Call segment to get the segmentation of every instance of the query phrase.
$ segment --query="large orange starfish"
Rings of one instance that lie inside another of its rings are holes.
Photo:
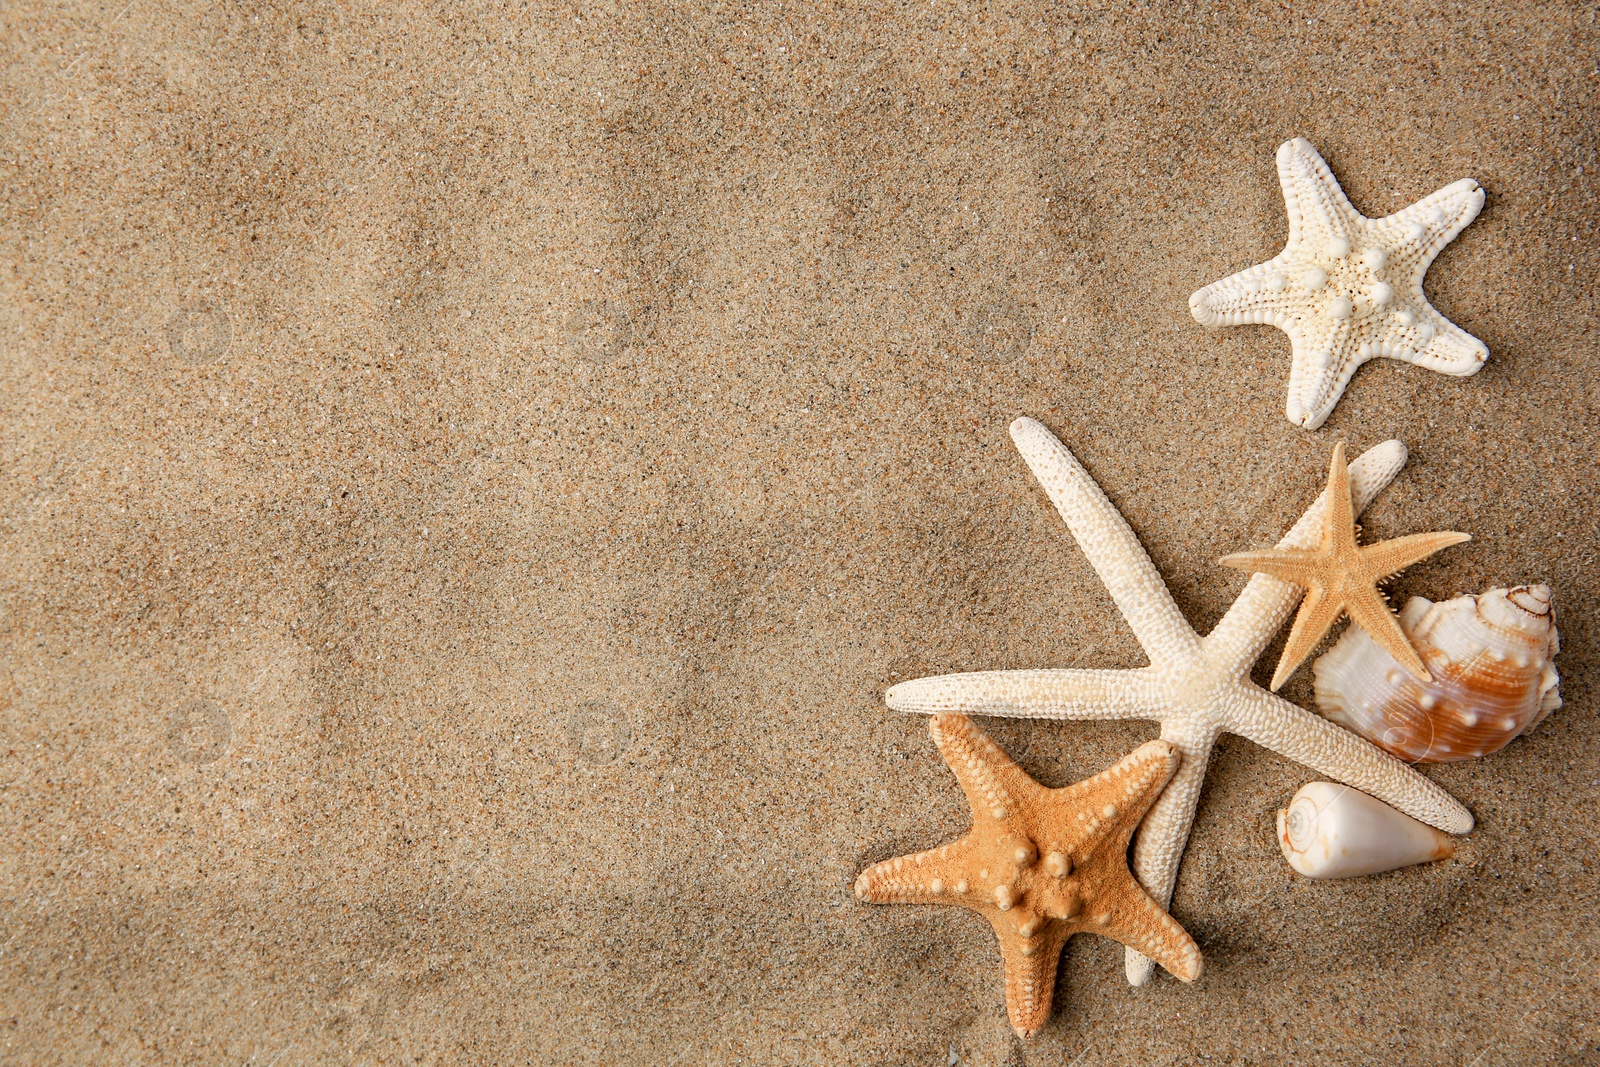
[[[1181,756],[1177,747],[1165,741],[1151,741],[1096,777],[1056,790],[1036,783],[963,714],[939,714],[929,720],[930,735],[968,797],[974,822],[968,835],[936,849],[879,863],[857,877],[857,897],[876,903],[958,904],[988,918],[1000,943],[1005,972],[1007,1009],[1015,1031],[1024,1038],[1037,1032],[1049,1016],[1061,950],[1071,935],[1084,931],[1108,936],[1154,959],[1182,981],[1192,981],[1201,974],[1202,958],[1192,938],[1149,896],[1127,868],[1129,837],[1177,768]]]
[[[1457,532],[1435,532],[1416,534],[1364,546],[1357,544],[1358,528],[1354,522],[1344,442],[1335,445],[1330,467],[1321,544],[1315,549],[1276,549],[1230,554],[1219,561],[1225,566],[1265,574],[1307,589],[1269,688],[1276,691],[1312,651],[1345,611],[1375,642],[1418,678],[1431,681],[1431,676],[1405,636],[1377,585],[1380,581],[1449,546],[1471,540],[1468,534]]]

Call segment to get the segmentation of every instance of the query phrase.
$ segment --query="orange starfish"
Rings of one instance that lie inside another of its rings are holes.
[[[1364,546],[1357,545],[1358,528],[1354,523],[1344,442],[1338,442],[1331,461],[1321,544],[1315,550],[1277,549],[1230,554],[1219,561],[1226,566],[1268,575],[1307,589],[1270,686],[1275,692],[1307,657],[1345,611],[1381,647],[1419,679],[1431,681],[1431,676],[1400,628],[1383,595],[1377,588],[1378,582],[1447,547],[1470,540],[1468,533],[1438,532],[1416,534]]]
[[[1151,741],[1097,776],[1058,790],[1039,785],[1013,762],[964,715],[940,713],[929,720],[930,735],[968,797],[974,822],[969,834],[936,849],[876,864],[857,877],[856,896],[875,903],[957,904],[978,912],[989,920],[1001,945],[1009,1019],[1020,1037],[1033,1036],[1049,1017],[1060,954],[1068,938],[1079,931],[1106,935],[1150,957],[1184,982],[1195,981],[1202,969],[1201,955],[1193,939],[1147,894],[1127,868],[1129,837],[1178,767],[1179,749],[1167,741]]]

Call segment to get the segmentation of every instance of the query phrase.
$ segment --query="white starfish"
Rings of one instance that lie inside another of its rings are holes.
[[[1455,834],[1472,829],[1472,814],[1429,779],[1350,732],[1253,684],[1250,667],[1299,599],[1299,588],[1266,575],[1256,573],[1215,629],[1202,640],[1186,622],[1152,562],[1123,518],[1068,450],[1041,423],[1021,417],[1011,424],[1011,437],[1066,522],[1151,661],[1148,667],[1129,670],[1029,670],[980,672],[925,678],[897,684],[885,694],[889,707],[902,711],[1089,720],[1149,719],[1161,723],[1160,736],[1183,750],[1180,768],[1140,826],[1134,848],[1134,871],[1154,899],[1164,906],[1169,903],[1213,744],[1223,730],[1239,735],[1390,804],[1413,817]],[[1349,466],[1354,513],[1358,515],[1404,464],[1408,453],[1399,441],[1388,441],[1366,452]],[[1325,499],[1324,492],[1279,544],[1279,548],[1310,547],[1317,541]],[[1151,973],[1151,960],[1129,949],[1126,969],[1130,983],[1142,986]]]
[[[1474,179],[1462,179],[1383,219],[1365,219],[1348,201],[1325,161],[1310,143],[1298,137],[1279,146],[1277,164],[1289,222],[1288,244],[1277,257],[1205,286],[1189,298],[1194,318],[1207,327],[1267,322],[1290,335],[1293,357],[1285,416],[1311,430],[1325,422],[1358,367],[1371,358],[1385,355],[1453,376],[1473,375],[1487,359],[1487,347],[1435,311],[1422,289],[1423,276],[1441,249],[1478,215],[1486,196]]]

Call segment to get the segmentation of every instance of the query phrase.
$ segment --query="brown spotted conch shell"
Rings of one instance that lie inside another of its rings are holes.
[[[1548,585],[1491,589],[1478,596],[1463,596],[1437,604],[1413,596],[1399,615],[1399,624],[1434,679],[1426,683],[1411,675],[1359,628],[1348,628],[1333,649],[1315,661],[1315,700],[1324,715],[1410,763],[1454,762],[1494,753],[1560,706],[1559,677],[1551,659],[1560,649]]]

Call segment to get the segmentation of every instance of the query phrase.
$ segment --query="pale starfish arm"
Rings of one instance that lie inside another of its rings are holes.
[[[1489,354],[1486,345],[1448,320],[1424,301],[1420,301],[1421,306],[1403,323],[1392,317],[1379,339],[1364,347],[1367,357],[1384,356],[1402,360],[1439,373],[1461,377],[1473,375],[1482,368]]]
[[[1227,665],[1242,677],[1247,674],[1274,634],[1279,630],[1300,597],[1301,588],[1264,574],[1255,574],[1216,628],[1204,640],[1205,653],[1211,662]],[[1348,466],[1353,511],[1358,516],[1397,475],[1407,460],[1407,450],[1401,442],[1391,439],[1366,451]],[[1325,490],[1277,545],[1281,549],[1308,549],[1317,545],[1322,528],[1327,496]]]
[[[1292,333],[1291,327],[1300,317],[1295,313],[1300,303],[1296,298],[1294,284],[1303,285],[1309,271],[1286,253],[1271,260],[1245,269],[1203,287],[1192,294],[1189,300],[1191,314],[1200,324],[1212,327],[1228,325],[1263,324],[1275,325]]]
[[[1308,313],[1305,291],[1321,286],[1316,277],[1327,275],[1320,266],[1287,253],[1210,284],[1192,294],[1189,303],[1192,316],[1203,325],[1214,327],[1249,324],[1270,324],[1284,331],[1291,340],[1290,380],[1285,402],[1285,416],[1292,422],[1314,430],[1325,421],[1358,368],[1374,356],[1389,354],[1384,346],[1363,345],[1356,339],[1357,325],[1351,320]]]
[[[1452,834],[1468,834],[1475,824],[1471,813],[1437,784],[1359,737],[1309,711],[1270,694],[1255,690],[1241,694],[1232,705],[1233,716],[1226,729],[1296,762],[1386,802],[1402,812]]]
[[[1173,720],[1163,725],[1161,737],[1177,746],[1182,753],[1182,760],[1176,773],[1141,823],[1134,840],[1132,855],[1133,871],[1154,902],[1164,908],[1169,905],[1182,857],[1198,804],[1209,758],[1218,731],[1203,722],[1192,720]],[[1125,952],[1125,971],[1130,984],[1141,987],[1149,980],[1155,963],[1133,947]]]
[[[1290,387],[1283,403],[1283,418],[1309,430],[1315,430],[1328,420],[1354,375],[1371,356],[1369,348],[1365,353],[1354,340],[1355,330],[1349,322],[1329,322],[1323,318],[1315,318],[1286,332],[1293,343],[1293,356],[1290,363]]]
[[[1488,350],[1485,343],[1460,328],[1429,306],[1425,311],[1435,327],[1434,337],[1410,362],[1431,370],[1453,376],[1463,377],[1476,374],[1487,360]]]
[[[1011,423],[1010,433],[1018,449],[1057,508],[1154,665],[1191,661],[1199,652],[1199,640],[1180,612],[1160,575],[1124,519],[1068,449],[1042,424],[1025,416]]]
[[[1485,202],[1485,192],[1474,179],[1461,179],[1385,218],[1365,221],[1368,231],[1391,250],[1386,268],[1398,287],[1415,288],[1419,295],[1425,274],[1442,249],[1478,216]]]
[[[1367,222],[1369,233],[1387,249],[1384,277],[1391,279],[1399,299],[1396,308],[1400,314],[1389,316],[1379,337],[1366,347],[1368,356],[1384,356],[1400,359],[1437,372],[1455,376],[1472,376],[1484,365],[1488,355],[1486,344],[1457,326],[1433,308],[1422,290],[1424,274],[1442,249],[1478,216],[1486,197],[1476,180],[1462,179],[1388,217]]]
[[[1292,341],[1292,360],[1284,413],[1288,420],[1307,429],[1317,429],[1327,420],[1355,373],[1374,354],[1369,347],[1365,352],[1355,343],[1353,326],[1349,320],[1335,321],[1318,316],[1296,321],[1284,329]]]
[[[1351,204],[1320,153],[1305,138],[1294,138],[1279,146],[1276,161],[1289,224],[1289,247],[1305,242],[1321,245],[1336,239],[1352,240],[1364,220]]]
[[[1160,719],[1164,706],[1157,677],[1149,667],[1135,670],[1110,670],[1052,669],[978,672],[928,677],[900,683],[888,689],[885,699],[891,709],[913,713],[936,714],[947,712],[1009,717],[1082,720]]]

